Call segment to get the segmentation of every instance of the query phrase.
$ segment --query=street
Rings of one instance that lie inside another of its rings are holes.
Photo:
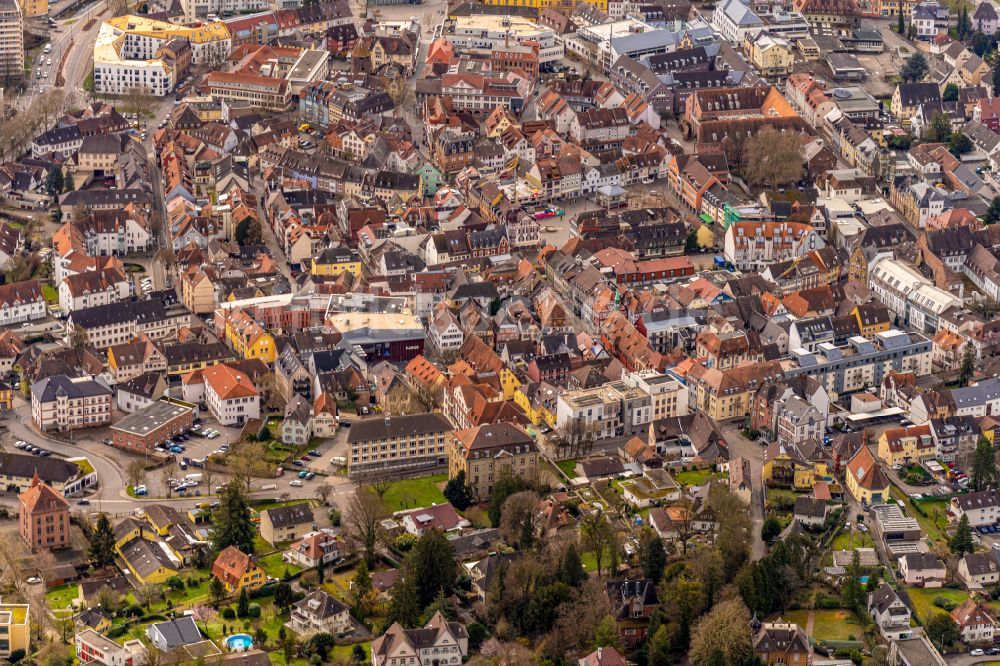
[[[205,489],[201,496],[186,497],[176,496],[169,498],[152,496],[141,498],[130,497],[126,491],[125,469],[133,456],[120,450],[103,445],[100,441],[101,434],[88,429],[75,438],[72,444],[43,435],[31,425],[30,403],[18,397],[15,401],[15,409],[5,421],[9,432],[3,438],[6,450],[19,453],[13,446],[14,440],[22,440],[50,451],[57,456],[70,458],[84,456],[91,462],[98,477],[99,484],[96,490],[82,496],[89,500],[91,511],[118,514],[127,514],[148,504],[167,503],[180,508],[191,508],[206,501],[209,490]],[[324,454],[315,463],[314,469],[331,474],[327,476],[321,475],[297,488],[289,485],[292,474],[273,479],[253,479],[251,495],[258,498],[286,496],[291,499],[311,499],[318,496],[315,489],[319,483],[333,487],[329,501],[343,508],[357,485],[345,477],[334,475],[328,463],[331,456],[346,454],[346,431],[342,431],[336,438],[323,444]],[[17,500],[15,495],[0,494],[0,504],[16,510]],[[149,487],[159,487],[159,474],[152,471],[149,475]],[[211,448],[226,441],[222,439],[213,440],[202,440]],[[214,484],[226,481],[225,475],[218,475]],[[270,490],[259,490],[264,486],[277,486]]]

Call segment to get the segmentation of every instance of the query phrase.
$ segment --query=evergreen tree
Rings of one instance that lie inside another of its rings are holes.
[[[68,175],[64,177],[64,192],[67,193],[71,192],[75,190],[75,183],[72,175]]]
[[[968,386],[969,382],[972,378],[975,371],[975,349],[970,340],[964,347],[963,356],[960,368],[959,381],[962,386]]]
[[[583,568],[581,559],[574,543],[570,543],[566,548],[564,552],[561,560],[559,576],[560,581],[572,587],[577,587],[585,580],[586,574]]]
[[[283,582],[279,582],[275,588],[274,597],[274,604],[282,611],[289,609],[293,602],[294,596],[292,589],[289,583]]]
[[[224,586],[221,580],[213,576],[209,583],[209,592],[214,604],[217,605],[225,595],[225,591]]]
[[[987,224],[994,224],[1000,221],[1000,194],[992,199],[991,203],[984,216],[984,222]],[[1000,71],[1000,67],[996,67],[994,71]]]
[[[993,93],[995,96],[1000,95],[1000,67],[994,67],[992,76],[993,88]]]
[[[970,485],[974,491],[986,490],[997,478],[997,471],[994,451],[991,442],[985,437],[980,435],[973,457]]]
[[[860,579],[862,575],[858,550],[854,550],[852,556],[852,561],[841,584],[841,600],[843,606],[852,610],[860,616],[862,615],[864,608],[864,592]]]
[[[249,617],[249,599],[246,587],[242,587],[240,591],[237,604],[237,616],[241,618]]]
[[[220,499],[220,505],[213,517],[215,527],[212,531],[211,536],[214,551],[219,552],[229,546],[233,546],[246,554],[254,554],[254,530],[250,508],[240,483],[228,483]]]
[[[898,21],[897,26],[897,33],[900,35],[904,35],[906,31],[906,28],[904,20],[904,13],[901,4],[899,10],[897,14]]]
[[[967,513],[963,513],[957,524],[955,533],[951,540],[949,545],[952,552],[960,556],[969,553],[974,552],[975,546],[972,537],[972,532]]]
[[[110,522],[105,513],[101,513],[90,536],[90,543],[89,556],[96,568],[114,564],[115,554],[114,548],[116,539]]]
[[[386,622],[386,627],[391,626],[392,623],[397,622],[406,629],[416,627],[421,609],[417,596],[417,590],[412,577],[404,572],[395,583],[391,589],[390,594],[391,598],[388,616]]]
[[[54,197],[63,191],[63,176],[61,168],[55,165],[53,165],[48,172],[46,180],[46,190],[49,195]]]
[[[353,593],[356,605],[360,604],[361,600],[373,589],[371,576],[366,562],[363,559],[359,564],[352,582]]]
[[[448,481],[444,489],[443,493],[446,499],[459,511],[463,511],[474,503],[476,499],[475,492],[467,483],[466,475],[464,470],[460,470],[456,475]]]
[[[665,625],[661,625],[649,640],[647,648],[647,666],[672,666],[673,662],[671,654],[671,643],[669,634]]]
[[[416,543],[408,555],[406,561],[406,577],[411,578],[415,587],[418,603],[421,608],[427,606],[442,590],[447,595],[451,594],[454,588],[456,577],[456,565],[453,547],[442,531],[435,529],[425,533]]]
[[[317,570],[318,582],[321,584],[325,582],[325,565],[324,558],[320,557],[317,564]]]
[[[651,530],[646,530],[643,534],[640,556],[644,577],[657,584],[661,579],[666,561],[666,556],[661,537]]]

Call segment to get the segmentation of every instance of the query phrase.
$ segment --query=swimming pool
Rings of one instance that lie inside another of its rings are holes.
[[[247,634],[235,634],[225,639],[225,642],[230,651],[237,652],[247,651],[252,648],[253,640],[251,636]]]
[[[861,576],[860,575],[859,580],[862,584],[868,585],[867,584],[869,580],[869,576]]]

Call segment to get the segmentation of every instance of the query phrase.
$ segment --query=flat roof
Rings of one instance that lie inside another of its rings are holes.
[[[140,436],[144,436],[168,423],[193,411],[193,408],[181,404],[162,401],[156,401],[119,421],[112,426],[112,430],[117,430]]]

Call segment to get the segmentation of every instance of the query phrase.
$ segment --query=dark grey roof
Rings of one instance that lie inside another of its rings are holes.
[[[58,395],[65,395],[72,399],[105,395],[111,395],[112,391],[102,378],[74,381],[65,375],[55,375],[37,381],[31,387],[31,393],[33,397],[37,397],[40,402],[50,402],[55,400]]]
[[[166,308],[162,300],[146,300],[144,301],[127,301],[75,310],[70,315],[70,320],[72,325],[90,329],[133,321],[140,324],[165,320],[167,316]]]
[[[826,502],[819,499],[808,497],[798,497],[795,502],[794,509],[794,515],[817,518],[821,518],[825,517],[826,511]]]
[[[322,590],[316,590],[294,604],[297,610],[306,614],[322,620],[340,614],[349,610],[348,606],[343,603]]]
[[[133,540],[122,548],[124,558],[139,577],[144,579],[162,567],[176,571],[180,569],[179,565],[171,560],[164,551],[162,545],[143,538]]]
[[[898,602],[903,603],[893,588],[883,581],[876,590],[872,593],[869,605],[877,609],[880,614],[891,606]]]
[[[621,460],[616,456],[606,456],[582,461],[579,463],[586,477],[603,476],[607,476],[624,473],[624,466]]]
[[[373,440],[390,439],[419,434],[442,433],[451,431],[452,427],[448,419],[440,414],[433,413],[385,417],[377,417],[355,421],[348,436],[348,443],[353,443]]]
[[[172,649],[199,642],[203,639],[193,617],[189,616],[185,616],[180,618],[151,625],[149,630],[154,630],[161,634],[169,648]]]
[[[313,522],[314,518],[312,510],[307,503],[302,503],[298,504],[271,508],[264,511],[268,516],[272,524],[276,528],[280,528],[293,525],[309,524]]]
[[[26,454],[10,453],[0,453],[0,476],[27,478],[31,478],[36,472],[42,482],[50,485],[54,483],[62,484],[78,475],[80,471],[76,464],[55,457],[38,457]]]

